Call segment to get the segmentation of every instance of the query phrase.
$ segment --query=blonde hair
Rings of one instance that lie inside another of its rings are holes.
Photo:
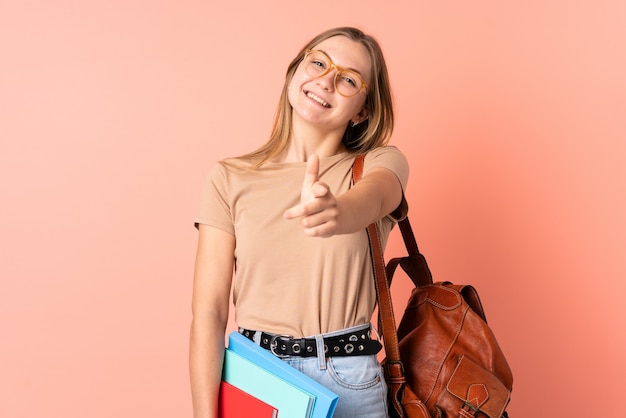
[[[314,38],[304,46],[288,66],[283,87],[269,140],[262,146],[256,150],[240,158],[255,160],[255,166],[259,167],[265,162],[279,155],[287,146],[291,128],[291,107],[288,97],[288,87],[298,66],[302,60],[307,49],[312,49],[320,43],[332,37],[339,36],[344,36],[365,46],[370,56],[372,79],[367,88],[367,94],[365,104],[369,118],[355,126],[348,125],[342,139],[343,143],[350,152],[357,153],[365,153],[370,150],[387,144],[393,130],[394,122],[392,97],[387,68],[382,51],[378,43],[372,36],[364,34],[361,30],[350,27],[340,27],[325,31]]]

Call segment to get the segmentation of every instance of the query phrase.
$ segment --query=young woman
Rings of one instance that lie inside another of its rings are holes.
[[[387,416],[386,387],[376,355],[381,346],[369,327],[376,299],[366,226],[378,221],[385,242],[393,225],[404,214],[400,209],[408,174],[407,160],[397,148],[386,145],[393,128],[392,102],[386,66],[378,42],[354,28],[337,28],[326,31],[309,42],[296,56],[288,68],[273,131],[268,143],[252,153],[220,162],[210,173],[203,192],[200,210],[195,220],[199,233],[193,292],[193,316],[190,346],[190,367],[194,413],[195,418],[216,417],[231,286],[233,290],[236,322],[241,333],[340,395],[335,417],[379,418]],[[355,186],[351,185],[352,164],[358,154],[366,154],[363,177]]]

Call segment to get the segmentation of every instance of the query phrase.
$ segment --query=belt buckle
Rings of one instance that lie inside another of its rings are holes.
[[[277,334],[272,336],[269,343],[270,347],[270,352],[274,355],[279,358],[285,358],[289,357],[289,355],[283,354],[278,353],[275,351],[278,345],[278,339],[281,338],[289,339],[293,338],[293,336],[285,334]]]

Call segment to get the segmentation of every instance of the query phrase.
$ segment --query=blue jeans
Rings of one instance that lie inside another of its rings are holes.
[[[323,350],[318,349],[319,357],[300,357],[294,356],[283,358],[283,360],[337,394],[339,398],[333,418],[387,418],[387,386],[384,380],[383,372],[376,355],[344,356],[325,357]],[[318,336],[318,348],[323,336],[332,336],[365,328],[365,325]]]

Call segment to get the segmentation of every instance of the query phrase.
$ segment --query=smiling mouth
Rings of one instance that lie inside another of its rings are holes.
[[[305,92],[306,96],[320,104],[324,107],[326,108],[330,108],[331,107],[330,104],[318,96],[309,91],[307,91]]]

